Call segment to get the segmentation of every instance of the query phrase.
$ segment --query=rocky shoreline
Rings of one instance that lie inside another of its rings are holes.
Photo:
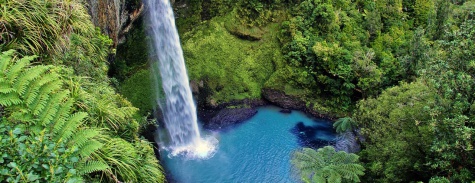
[[[203,123],[203,128],[210,130],[221,130],[243,122],[251,118],[258,113],[256,108],[268,105],[273,105],[282,108],[281,113],[289,113],[293,110],[301,111],[312,117],[318,118],[322,118],[334,121],[337,116],[322,113],[306,106],[306,102],[301,100],[297,97],[285,94],[285,92],[272,89],[262,89],[262,99],[252,99],[236,100],[219,104],[215,104],[206,99],[208,98],[205,87],[192,81],[191,85],[195,99],[198,101],[197,108],[198,119]],[[153,135],[157,129],[157,125],[149,124],[141,134],[154,145],[157,150],[158,146],[156,143]],[[163,119],[161,119],[161,112],[159,111],[154,112],[157,124],[161,126],[163,125]],[[156,151],[157,157],[160,156],[158,151]]]

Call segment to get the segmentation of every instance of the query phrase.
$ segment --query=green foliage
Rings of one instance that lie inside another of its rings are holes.
[[[361,102],[355,115],[357,121],[363,132],[368,138],[362,158],[368,162],[369,172],[368,180],[382,182],[402,182],[414,180],[416,176],[422,181],[434,180],[432,181],[468,182],[474,179],[473,168],[473,141],[470,137],[475,133],[472,120],[474,114],[472,105],[474,98],[472,91],[474,87],[472,78],[475,74],[471,62],[475,57],[472,53],[475,49],[472,45],[474,27],[472,18],[459,23],[457,31],[447,32],[444,39],[431,44],[427,39],[430,35],[424,34],[424,30],[416,30],[414,38],[410,46],[414,53],[409,56],[411,72],[416,73],[418,78],[415,82],[408,84],[401,84],[397,87],[386,90],[376,99],[370,99]]]
[[[90,23],[88,14],[82,5],[75,1],[65,1],[55,0],[51,1],[41,0],[22,1],[12,0],[6,0],[2,2],[0,10],[1,18],[0,23],[2,27],[0,31],[1,40],[0,44],[6,44],[2,51],[14,48],[20,50],[22,54],[45,54],[49,56],[62,53],[69,43],[68,36],[74,31],[73,27],[80,30],[91,26],[85,26],[84,24]]]
[[[282,23],[282,30],[281,41],[283,45],[283,49],[284,57],[291,66],[305,68],[305,72],[319,85],[313,90],[320,90],[331,98],[327,105],[338,106],[343,109],[347,109],[351,103],[351,98],[354,94],[354,90],[358,88],[356,74],[373,78],[376,82],[368,80],[359,82],[367,90],[371,84],[377,85],[381,79],[381,71],[373,69],[366,73],[362,69],[376,65],[370,56],[366,60],[360,58],[363,56],[352,55],[353,52],[365,52],[362,43],[367,42],[367,38],[361,25],[363,21],[361,15],[357,10],[356,6],[348,1],[339,1],[335,2],[325,1],[303,1],[292,11],[295,12],[290,20]],[[355,62],[360,65],[353,64],[353,60],[364,60],[363,62]]]
[[[71,113],[72,100],[68,98],[69,90],[60,90],[62,83],[57,72],[58,68],[43,66],[29,67],[30,62],[35,57],[26,57],[16,60],[12,58],[14,51],[9,51],[1,54],[0,64],[3,72],[0,76],[1,85],[6,88],[0,95],[0,101],[10,101],[1,104],[7,112],[0,126],[1,146],[7,152],[3,152],[1,164],[8,168],[1,169],[2,175],[0,179],[9,182],[23,182],[27,181],[44,182],[55,182],[60,180],[77,182],[81,180],[83,174],[107,170],[109,166],[101,162],[97,162],[92,169],[83,169],[89,166],[82,166],[95,162],[90,158],[103,145],[98,141],[99,129],[82,127],[86,113],[79,112]],[[80,130],[85,130],[80,133],[72,133]]]
[[[256,98],[260,97],[261,89],[274,70],[274,64],[280,61],[279,55],[274,51],[278,49],[278,43],[274,36],[270,35],[266,35],[258,42],[239,39],[227,32],[223,25],[225,20],[216,18],[207,23],[202,25],[203,29],[185,34],[183,37],[183,49],[186,62],[191,80],[207,80],[212,93],[212,99],[218,102],[224,102],[236,99],[252,98]],[[265,28],[265,31],[273,31],[277,25],[271,25]]]
[[[153,55],[155,53],[148,53],[152,50],[148,47],[151,40],[147,35],[143,19],[139,19],[134,25],[134,27],[126,36],[126,41],[123,43],[118,45],[117,49],[117,53],[114,62],[112,62],[110,66],[109,75],[117,79],[121,82],[131,77],[135,74],[148,67],[149,59],[149,55]]]
[[[58,142],[51,139],[51,134],[43,132],[36,134],[31,134],[20,125],[15,127],[10,125],[6,119],[2,119],[0,126],[0,146],[2,149],[2,157],[0,157],[0,181],[5,182],[60,182],[64,181],[75,182],[82,182],[83,180],[80,173],[75,168],[81,157],[76,153],[77,151],[63,142]],[[97,170],[103,170],[109,167],[105,167]]]
[[[334,123],[333,124],[333,128],[335,128],[337,133],[343,133],[349,130],[353,130],[356,126],[356,122],[350,117],[343,117],[345,118],[340,118]]]
[[[111,181],[144,182],[163,182],[164,178],[160,167],[149,144],[138,137],[139,124],[137,110],[111,87],[107,75],[107,59],[114,51],[110,50],[111,40],[94,27],[82,1],[46,1],[42,0],[24,1],[5,0],[1,2],[0,35],[0,49],[4,50],[12,48],[20,51],[18,55],[11,50],[0,54],[0,108],[3,117],[1,139],[10,139],[2,142],[1,148],[6,149],[10,146],[3,142],[19,142],[11,145],[19,148],[10,148],[8,154],[1,153],[9,158],[2,160],[2,168],[13,162],[17,164],[17,168],[2,169],[3,174],[0,178],[0,182],[7,181],[5,175],[12,177],[9,182],[23,182],[27,180],[39,182],[58,182],[62,181],[81,182]],[[113,148],[120,149],[127,147],[129,151],[114,151],[114,156],[108,153],[110,139],[117,139],[121,141]],[[117,164],[134,167],[133,173],[121,171]],[[52,64],[31,66],[30,62],[37,57],[21,55],[38,54],[37,63]],[[24,132],[19,136],[8,134],[19,131]],[[112,162],[104,159],[112,159],[116,156],[129,158],[117,158]],[[46,168],[43,164],[50,166]]]
[[[119,87],[120,93],[136,107],[140,109],[140,113],[143,117],[152,111],[154,106],[151,102],[155,100],[154,96],[155,96],[151,80],[152,76],[151,75],[150,70],[141,70],[124,81]]]
[[[9,131],[27,131],[26,136],[17,137],[10,134],[10,141],[5,140],[2,148],[8,147],[8,141],[12,142],[16,139],[22,139],[18,149],[30,152],[31,156],[27,158],[23,156],[24,152],[16,152],[14,147],[7,155],[6,165],[13,161],[21,167],[16,171],[8,170],[3,174],[14,176],[19,181],[24,178],[24,174],[38,175],[37,179],[48,181],[58,180],[100,178],[98,177],[80,177],[91,173],[99,171],[111,180],[117,179],[136,182],[156,182],[164,179],[161,169],[153,158],[153,152],[149,144],[137,138],[138,124],[133,117],[136,110],[130,103],[105,86],[97,93],[88,93],[77,83],[73,82],[65,83],[62,78],[61,69],[53,66],[38,66],[30,67],[29,62],[35,57],[26,57],[12,61],[13,50],[3,53],[0,57],[0,65],[3,71],[0,80],[2,88],[0,95],[2,106],[7,112],[6,119],[2,123],[6,123],[5,136]],[[44,168],[35,168],[43,164],[50,166],[54,169]],[[87,112],[70,112],[77,107]],[[55,175],[60,173],[64,170],[70,174]],[[72,90],[63,89],[63,83]],[[113,130],[107,133],[99,128]],[[38,140],[47,144],[40,144],[34,143]],[[143,157],[152,158],[152,160],[144,160]],[[113,138],[108,135],[122,137],[120,138]],[[53,173],[60,167],[59,173]],[[144,150],[142,153],[137,150]],[[73,101],[78,98],[78,102]]]
[[[343,151],[336,152],[334,148],[330,146],[326,146],[315,151],[309,148],[304,148],[294,153],[292,159],[292,163],[299,173],[304,182],[308,182],[323,183],[327,182],[332,183],[337,183],[349,181],[354,182],[360,182],[359,176],[364,175],[364,167],[359,164],[357,155],[351,153],[349,154]]]
[[[402,83],[398,86],[385,90],[377,99],[371,98],[359,102],[357,111],[353,116],[359,127],[361,127],[361,132],[366,138],[365,147],[361,155],[364,162],[366,162],[368,181],[385,182],[405,182],[418,178],[421,180],[425,180],[429,177],[427,163],[424,158],[430,154],[430,145],[434,137],[435,129],[430,121],[434,115],[430,109],[436,107],[436,94],[434,90],[427,86],[422,82],[415,82],[410,84]],[[411,174],[411,172],[425,172],[423,173]]]
[[[429,182],[430,183],[450,183],[450,180],[446,179],[448,178],[442,177],[432,177]]]

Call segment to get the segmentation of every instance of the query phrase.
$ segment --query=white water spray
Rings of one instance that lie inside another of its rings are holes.
[[[150,33],[152,39],[152,48],[157,55],[159,63],[151,65],[158,66],[161,76],[163,91],[165,95],[165,102],[159,104],[164,116],[165,125],[168,132],[170,142],[166,145],[168,150],[170,150],[172,155],[183,154],[190,158],[206,158],[212,155],[216,148],[217,141],[209,139],[202,139],[200,133],[197,122],[196,108],[192,96],[184,60],[183,53],[175,23],[173,11],[169,0],[146,0],[145,2],[148,8],[148,19],[151,26]]]

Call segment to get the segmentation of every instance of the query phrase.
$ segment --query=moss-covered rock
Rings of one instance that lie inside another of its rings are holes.
[[[276,69],[283,62],[277,38],[278,24],[270,24],[266,27],[260,28],[263,32],[262,37],[259,41],[253,41],[242,39],[230,33],[225,26],[226,22],[232,15],[221,17],[216,17],[208,21],[203,23],[191,31],[183,35],[183,46],[184,54],[190,78],[194,80],[208,80],[208,85],[212,92],[211,98],[219,103],[248,98],[260,98],[261,94],[261,90],[264,84]]]

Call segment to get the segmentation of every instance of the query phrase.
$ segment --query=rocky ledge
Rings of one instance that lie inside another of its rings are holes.
[[[242,122],[249,119],[255,115],[256,113],[257,115],[257,110],[253,108],[226,108],[221,110],[216,114],[208,121],[204,123],[204,128],[212,130],[217,130],[226,128]]]
[[[297,97],[285,94],[285,92],[278,90],[266,88],[262,90],[262,92],[263,98],[272,104],[280,107],[283,108],[283,112],[285,112],[291,110],[297,110],[302,111],[314,117],[321,118],[329,119],[332,120],[336,119],[336,116],[329,114],[323,113],[312,108],[307,106],[305,101],[302,100]],[[309,105],[312,106],[314,105]]]

